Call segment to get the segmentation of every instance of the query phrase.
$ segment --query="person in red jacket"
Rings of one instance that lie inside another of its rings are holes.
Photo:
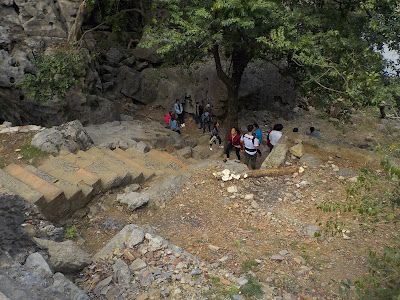
[[[165,123],[169,126],[169,122],[171,119],[172,111],[169,111],[166,115],[164,119]]]
[[[237,158],[240,162],[240,150],[242,149],[242,145],[240,142],[240,132],[237,128],[233,127],[230,132],[229,135],[229,140],[228,138],[229,143],[226,149],[226,153],[227,159],[229,159],[230,151],[234,148],[236,152]]]

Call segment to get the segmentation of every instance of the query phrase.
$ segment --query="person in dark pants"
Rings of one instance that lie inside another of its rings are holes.
[[[248,133],[243,135],[240,140],[243,145],[244,145],[245,153],[244,163],[247,165],[251,162],[251,168],[254,170],[256,167],[257,150],[259,147],[259,141],[252,133],[253,129],[253,125],[252,124],[247,126]]]
[[[178,117],[178,120],[182,128],[185,127],[184,119],[184,115],[183,108],[182,104],[181,104],[179,99],[176,99],[176,103],[174,104],[174,108],[175,112]]]
[[[230,151],[233,149],[235,149],[237,158],[240,163],[240,150],[242,149],[242,145],[240,141],[240,132],[237,128],[233,127],[230,132],[229,135],[229,139],[228,137],[229,144],[228,144],[225,152],[227,157],[227,159],[223,161],[225,162],[229,159],[230,155]]]
[[[174,131],[178,133],[179,134],[181,134],[176,118],[175,114],[173,114],[172,113],[171,118],[169,121],[169,125],[172,131]]]
[[[199,130],[203,128],[203,121],[202,119],[203,109],[202,105],[198,102],[196,102],[195,112],[194,119],[196,124],[200,124]]]
[[[208,131],[211,132],[211,120],[212,122],[211,113],[211,108],[209,104],[207,104],[205,109],[201,117],[202,118],[203,126],[203,133],[205,133],[206,126],[207,128],[208,126]]]

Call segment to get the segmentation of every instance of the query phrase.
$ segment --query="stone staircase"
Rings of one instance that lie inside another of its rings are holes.
[[[142,184],[163,174],[181,174],[189,167],[186,163],[169,153],[152,149],[146,153],[139,152],[133,148],[125,150],[117,148],[115,150],[91,148],[87,151],[79,151],[75,154],[61,154],[56,157],[52,156],[37,168],[30,165],[25,166],[12,164],[0,170],[0,194],[16,194],[21,196],[31,203],[36,204],[44,215],[51,221],[59,222],[67,219],[77,210],[83,207],[96,195],[116,187],[134,183]]]

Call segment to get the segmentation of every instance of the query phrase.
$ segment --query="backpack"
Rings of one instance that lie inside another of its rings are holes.
[[[210,112],[205,112],[204,115],[204,122],[210,122],[211,119]]]
[[[269,134],[270,136],[271,131],[269,131],[267,135],[267,146],[270,147],[273,145],[271,144]]]

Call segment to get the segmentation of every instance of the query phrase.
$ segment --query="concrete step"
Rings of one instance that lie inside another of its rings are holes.
[[[89,199],[95,194],[101,190],[101,182],[100,178],[89,172],[75,165],[65,161],[57,157],[55,157],[46,161],[43,165],[39,166],[39,169],[59,179],[62,179],[70,183],[79,187],[82,191],[85,197]]]
[[[138,160],[134,160],[125,155],[123,150],[116,148],[115,150],[105,149],[101,150],[108,155],[112,156],[122,161],[126,164],[137,170],[142,173],[143,173],[144,179],[146,181],[150,179],[155,175],[155,171],[151,170],[147,168],[142,164],[139,163]]]
[[[0,168],[0,183],[3,188],[7,190],[12,192],[12,193],[20,196],[27,200],[27,201],[40,207],[46,204],[46,199],[45,201],[44,195],[34,190],[29,186],[12,176]]]
[[[160,151],[153,149],[146,154],[146,155],[155,159],[157,159],[161,161],[168,162],[166,165],[166,169],[173,171],[181,172],[185,171],[188,167],[188,165],[184,162],[178,158],[169,153],[165,151]]]
[[[11,175],[40,193],[45,197],[46,203],[41,203],[39,207],[42,213],[49,219],[53,219],[57,217],[59,209],[59,207],[64,207],[67,200],[62,190],[37,176],[18,165],[14,164],[11,164],[2,169]]]
[[[97,148],[91,148],[85,153],[93,157],[97,160],[102,162],[106,167],[115,172],[122,178],[121,184],[124,185],[131,183],[143,183],[144,179],[143,173],[127,164],[117,158],[113,156],[108,155],[99,149]]]
[[[134,159],[138,162],[144,164],[148,168],[153,169],[153,167],[156,167],[156,170],[160,170],[170,174],[177,174],[185,171],[188,167],[188,165],[179,159],[165,151],[160,151],[153,149],[145,154],[139,152],[132,148],[130,148],[121,153],[129,158]]]
[[[32,173],[62,190],[67,200],[67,202],[64,206],[59,208],[60,214],[64,215],[60,218],[63,219],[68,217],[70,213],[73,213],[70,208],[81,207],[87,203],[91,198],[87,199],[87,198],[79,187],[63,179],[59,179],[45,172],[30,165],[27,165],[23,168]],[[93,189],[87,186],[91,192]]]
[[[97,176],[101,179],[102,189],[103,191],[107,191],[113,188],[121,185],[121,179],[119,175],[109,169],[100,162],[88,154],[83,151],[79,151],[76,155],[72,153],[65,155],[60,155],[59,157],[64,160],[71,163],[76,165],[81,168],[84,169]]]

